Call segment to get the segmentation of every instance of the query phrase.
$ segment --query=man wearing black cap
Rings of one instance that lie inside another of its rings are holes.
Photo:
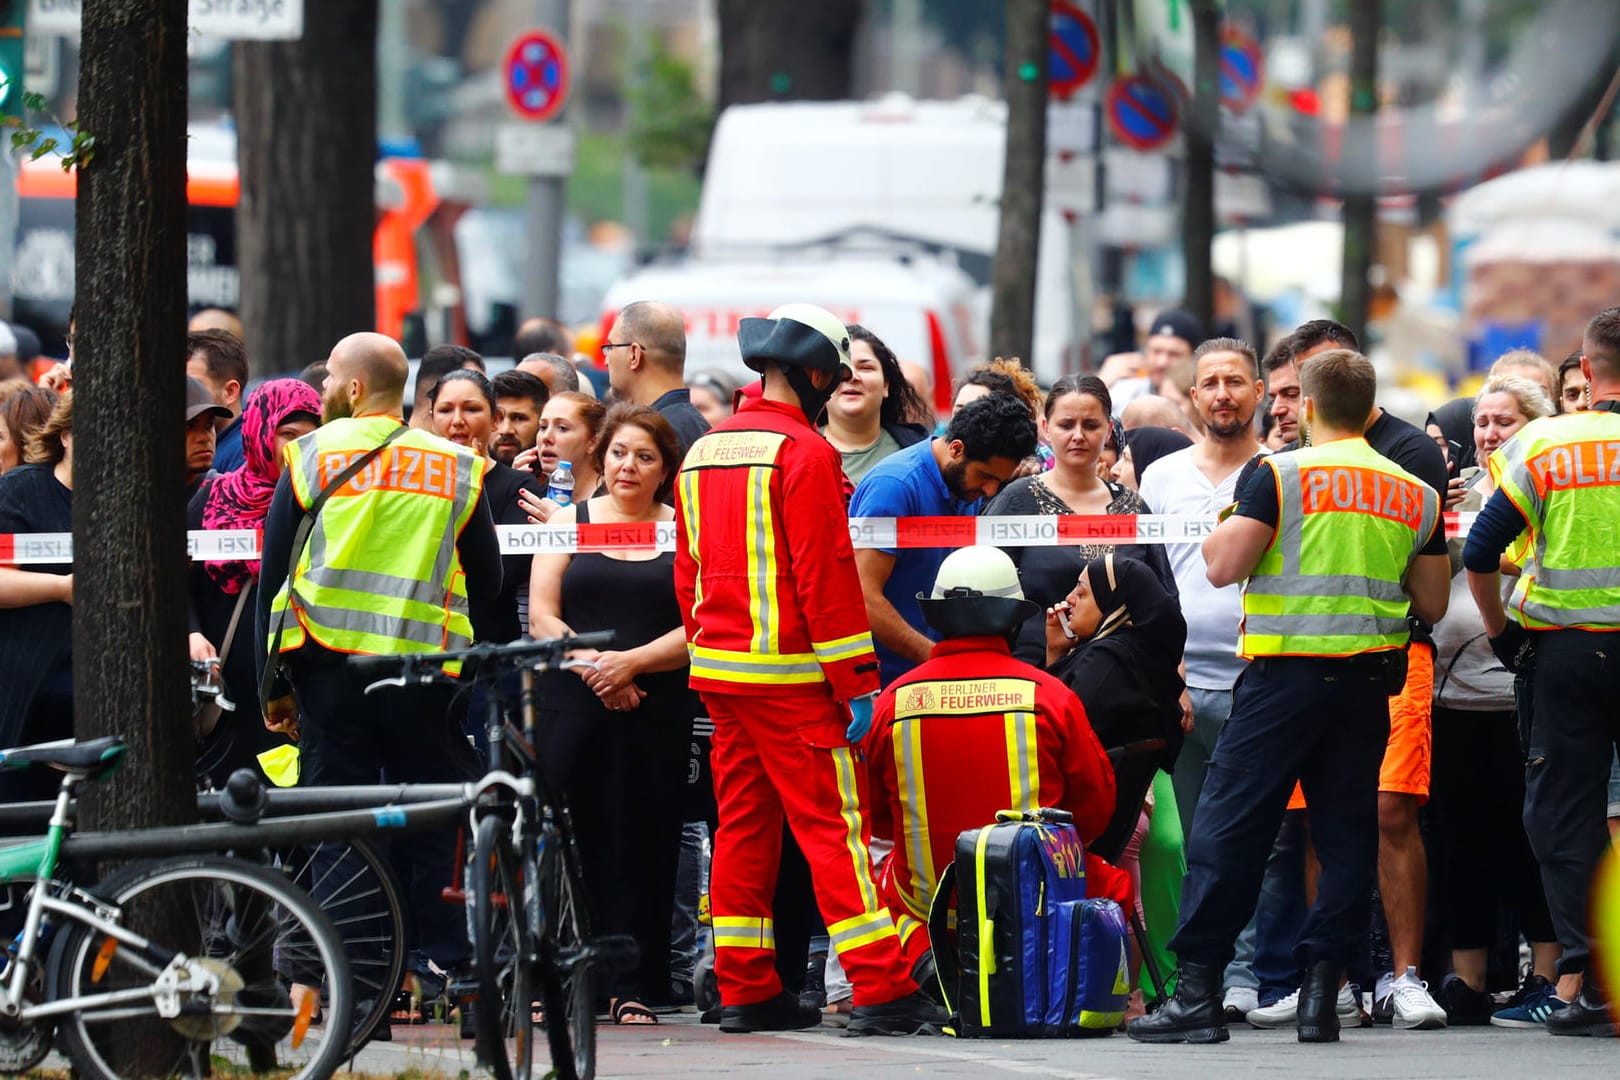
[[[1151,324],[1145,348],[1141,352],[1116,354],[1107,358],[1097,373],[1109,388],[1116,417],[1122,415],[1124,408],[1137,397],[1159,392],[1159,386],[1173,365],[1190,363],[1194,351],[1204,338],[1203,326],[1198,318],[1185,310],[1172,309],[1159,313]]]
[[[186,497],[188,501],[211,471],[215,452],[216,420],[221,419],[229,420],[233,415],[230,409],[216,403],[208,388],[195,378],[187,376],[186,434],[187,466]]]
[[[792,303],[761,319],[742,319],[737,338],[745,363],[763,375],[762,395],[692,444],[677,481],[676,589],[689,644],[691,685],[701,693],[714,724],[712,763],[719,818],[710,889],[716,974],[722,1003],[721,1031],[744,1032],[817,1026],[821,1013],[784,990],[776,969],[772,907],[785,815],[809,865],[817,902],[854,989],[849,1034],[939,1034],[944,1012],[920,994],[903,959],[896,927],[872,880],[864,771],[851,748],[869,731],[879,676],[843,507],[840,456],[812,425],[839,383],[850,376],[849,337],[842,321],[818,306]]]

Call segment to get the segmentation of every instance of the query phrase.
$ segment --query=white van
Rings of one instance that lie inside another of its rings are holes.
[[[780,305],[802,301],[825,307],[849,324],[860,323],[888,344],[900,359],[922,363],[932,374],[936,410],[949,412],[951,379],[984,359],[978,291],[972,279],[948,258],[919,251],[854,251],[809,247],[722,260],[695,258],[643,270],[613,285],[604,298],[604,336],[616,312],[629,303],[651,299],[671,304],[683,312],[687,338],[686,371],[718,367],[745,382],[758,378],[743,365],[735,338],[740,319],[764,316]]]
[[[915,101],[901,94],[866,102],[782,103],[732,106],[721,115],[712,143],[693,238],[694,252],[711,261],[773,245],[800,243],[865,229],[948,248],[982,292],[977,337],[988,337],[988,286],[998,231],[1006,120],[1006,104],[972,96],[953,101]],[[1060,212],[1043,212],[1037,272],[1034,357],[1024,358],[1047,384],[1080,365],[1069,229]]]

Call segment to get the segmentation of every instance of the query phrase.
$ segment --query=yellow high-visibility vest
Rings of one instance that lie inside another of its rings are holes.
[[[1412,560],[1428,541],[1440,515],[1439,495],[1431,487],[1373,450],[1364,438],[1352,438],[1267,457],[1261,465],[1272,472],[1278,487],[1279,515],[1275,536],[1244,588],[1240,656],[1345,656],[1404,647],[1409,639],[1407,619],[1411,605],[1402,584]]]
[[[1620,630],[1620,416],[1601,409],[1538,419],[1530,423],[1490,456],[1488,466],[1497,485],[1520,511],[1528,524],[1534,561],[1526,570],[1512,599],[1519,622],[1529,629],[1572,628],[1595,630]]]
[[[295,569],[271,603],[272,614],[289,611],[280,651],[297,650],[308,638],[333,651],[362,654],[416,653],[468,647],[472,641],[472,627],[456,539],[470,518],[481,491],[485,462],[471,451],[415,429],[398,438],[326,500]],[[379,445],[401,422],[391,416],[338,419],[287,446],[283,461],[299,504],[308,509],[321,490],[354,460]]]

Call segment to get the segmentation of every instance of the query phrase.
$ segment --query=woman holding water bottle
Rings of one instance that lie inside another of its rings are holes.
[[[504,465],[490,457],[489,450],[493,435],[494,399],[492,387],[481,371],[460,368],[445,375],[429,394],[434,432],[444,439],[469,448],[485,458],[484,494],[497,525],[528,524],[528,515],[518,499],[525,494],[538,499],[545,486],[532,473]],[[503,586],[498,596],[488,604],[474,604],[470,613],[477,639],[486,642],[506,642],[518,639],[526,622],[528,597],[529,555],[504,555],[503,560]]]
[[[518,455],[513,464],[516,469],[532,469],[539,480],[540,493],[520,493],[519,499],[530,524],[551,523],[552,516],[561,506],[593,496],[601,486],[601,473],[595,462],[598,440],[607,410],[599,401],[576,390],[552,395],[542,410],[536,446]],[[564,462],[569,463],[573,487],[569,490],[555,484],[557,471]]]
[[[537,638],[604,630],[616,632],[613,650],[577,653],[596,662],[598,670],[553,671],[544,676],[539,727],[547,779],[563,791],[573,812],[587,881],[604,934],[631,934],[640,946],[640,968],[607,976],[613,1020],[621,1025],[657,1023],[648,1005],[668,998],[671,923],[690,737],[701,706],[688,684],[686,640],[674,586],[674,554],[649,547],[535,556],[532,570],[530,633]],[[672,489],[681,454],[673,427],[654,409],[621,403],[606,414],[588,481],[578,484],[579,500],[551,512],[551,524],[587,523],[644,526],[650,543],[658,522],[673,522]],[[603,493],[590,497],[591,486],[599,475],[605,482]]]

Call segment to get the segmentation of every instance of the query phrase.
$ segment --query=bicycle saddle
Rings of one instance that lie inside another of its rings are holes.
[[[0,751],[0,767],[11,768],[44,765],[65,772],[79,774],[91,780],[100,779],[112,773],[120,764],[129,747],[121,737],[103,737],[82,742],[62,741],[46,743]]]

